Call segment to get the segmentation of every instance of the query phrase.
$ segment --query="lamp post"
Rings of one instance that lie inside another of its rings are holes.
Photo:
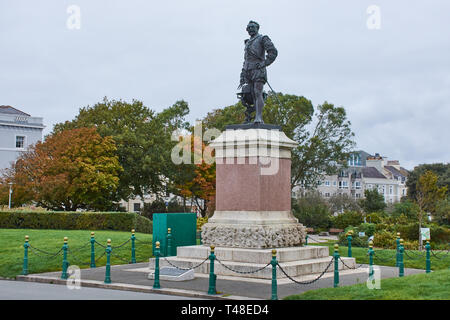
[[[8,183],[9,187],[9,209],[11,209],[12,191],[13,193],[12,188],[13,183],[11,182]]]

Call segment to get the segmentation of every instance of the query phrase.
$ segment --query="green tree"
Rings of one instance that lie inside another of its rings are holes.
[[[377,189],[366,189],[364,193],[365,194],[365,198],[360,201],[360,204],[363,209],[365,213],[370,213],[384,210],[386,208],[386,204],[384,200],[384,196],[382,194],[378,193]]]
[[[337,194],[330,197],[327,201],[329,206],[332,213],[341,213],[347,211],[360,211],[361,209],[357,201],[356,201],[347,194]]]
[[[328,229],[331,224],[331,218],[330,213],[327,202],[322,198],[318,192],[312,191],[307,193],[303,196],[293,201],[294,202],[292,207],[293,209],[294,216],[300,220],[298,221],[307,227],[315,228]]]
[[[447,199],[438,201],[436,205],[436,209],[433,218],[436,222],[442,225],[450,226],[450,200],[448,197]]]
[[[284,133],[300,145],[292,151],[292,168],[291,183],[292,187],[298,186],[311,187],[316,186],[323,176],[334,174],[342,165],[346,165],[349,153],[354,146],[353,133],[350,127],[350,123],[347,119],[345,109],[326,102],[314,109],[312,102],[304,97],[279,93],[278,97],[282,105],[279,104],[275,98],[271,96],[267,99],[263,112],[263,118],[265,122],[280,125]],[[244,122],[244,108],[241,103],[213,111],[207,114],[203,121],[206,128],[216,128],[222,131],[226,125]]]
[[[165,186],[175,172],[175,168],[170,156],[172,147],[176,144],[171,138],[172,132],[178,129],[189,127],[184,118],[189,112],[187,102],[179,101],[172,106],[158,113],[148,108],[140,101],[134,100],[130,103],[121,100],[117,101],[105,99],[91,107],[85,107],[80,109],[78,114],[74,120],[55,125],[53,132],[60,132],[67,129],[85,127],[96,127],[101,136],[111,136],[117,146],[117,155],[123,170],[119,176],[119,186],[117,191],[116,200],[122,199],[126,200],[133,196],[142,196],[146,193],[152,193],[159,194],[165,191]]]
[[[419,231],[421,227],[422,229],[423,217],[427,212],[434,213],[438,202],[446,199],[447,190],[447,186],[439,187],[438,184],[438,177],[435,173],[430,170],[428,170],[418,178],[418,182],[416,186],[415,197],[416,202],[419,208],[418,214],[419,226]],[[422,249],[422,243],[420,235],[419,237],[419,245]]]
[[[3,179],[14,183],[15,194],[14,203],[18,205],[33,201],[42,207],[54,210],[74,211],[78,209],[105,210],[113,206],[114,195],[119,183],[118,175],[122,169],[115,153],[116,147],[111,137],[101,137],[94,128],[77,128],[79,129],[66,130],[47,136],[44,142],[39,142],[35,145],[30,147],[29,151],[22,153],[9,172],[10,176],[4,177]]]
[[[415,201],[416,199],[416,193],[418,181],[420,176],[424,174],[427,171],[431,171],[438,176],[437,183],[437,187],[442,187],[447,186],[447,189],[450,189],[450,163],[445,164],[441,163],[436,163],[434,164],[422,164],[417,166],[409,173],[408,178],[406,182],[406,185],[408,189],[408,199]]]

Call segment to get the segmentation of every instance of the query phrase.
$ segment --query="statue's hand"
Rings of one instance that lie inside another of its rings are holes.
[[[266,66],[265,62],[259,62],[256,64],[256,68],[259,69],[265,68]]]

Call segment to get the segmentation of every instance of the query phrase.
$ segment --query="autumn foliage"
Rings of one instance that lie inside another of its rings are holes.
[[[111,137],[101,137],[95,128],[80,128],[69,130],[65,130],[47,137],[44,142],[39,142],[21,155],[13,166],[4,173],[1,183],[2,187],[0,199],[4,203],[6,184],[13,181],[13,198],[15,206],[26,203],[34,202],[43,207],[56,210],[74,211],[81,208],[85,209],[104,210],[110,206],[113,200],[112,196],[117,188],[119,181],[118,175],[122,168],[119,163],[114,142]]]

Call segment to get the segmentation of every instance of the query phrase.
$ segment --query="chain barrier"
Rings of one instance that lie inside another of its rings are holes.
[[[72,250],[72,252],[76,252],[81,251],[79,250],[86,248],[89,244],[90,246],[90,241],[89,241],[84,245],[83,245],[80,247]]]
[[[383,252],[383,253],[386,251],[378,250],[376,251],[374,251],[374,255],[373,255],[375,259],[376,259],[380,262],[387,262],[393,260],[391,259],[396,259],[396,253],[392,254],[394,255],[390,257],[384,257],[384,258],[380,256],[377,255],[377,252]]]
[[[313,283],[317,281],[323,277],[323,276],[328,270],[332,264],[334,260],[334,256],[326,268],[317,278],[310,281],[304,281],[306,282],[298,281],[289,276],[280,265],[278,262],[277,265],[285,276],[290,280],[297,284],[302,285],[308,285]]]
[[[77,258],[73,253],[74,252],[69,249],[71,248],[68,248],[68,253],[71,255],[68,257],[69,263],[69,265],[71,265],[70,260],[74,259],[72,260],[76,263],[78,264],[76,265],[90,265],[90,261],[89,263],[81,262],[82,261],[78,260],[78,256]]]
[[[209,258],[207,258],[204,260],[199,264],[193,267],[189,268],[182,268],[177,266],[173,264],[168,260],[167,259],[166,257],[160,257],[170,265],[173,267],[175,267],[177,269],[186,271],[189,270],[195,269],[199,267],[206,262]]]
[[[96,244],[102,247],[102,248],[106,249],[106,246],[100,243],[96,240],[93,241],[95,241],[95,245]]]
[[[131,241],[131,239],[128,239],[128,240],[121,244],[117,246],[111,246],[111,249],[117,249],[122,247],[127,244],[127,243]]]
[[[355,267],[350,267],[345,263],[341,257],[339,257],[340,260],[344,266],[345,267],[349,269],[355,270],[360,268],[364,265],[366,264],[360,264],[359,266]]]
[[[63,249],[62,248],[57,252],[53,254],[54,253],[49,253],[45,251],[34,247],[30,245],[29,244],[30,251],[34,254],[39,257],[43,257],[47,259],[52,259],[56,257],[61,253]],[[42,254],[51,255],[48,257],[43,256],[45,255],[41,255],[42,252]],[[39,253],[39,254],[37,253],[38,251]],[[35,250],[37,251],[34,251]]]
[[[270,265],[271,265],[271,262],[270,262],[266,265],[263,267],[253,271],[249,271],[245,272],[246,271],[241,271],[235,270],[225,265],[216,257],[216,259],[222,266],[231,271],[236,273],[243,274],[250,274],[258,272],[266,268]]]
[[[112,250],[111,251],[111,255],[121,260],[122,261],[128,263],[126,264],[130,264],[132,263],[131,260],[127,260],[119,256],[114,254]]]
[[[153,243],[152,242],[148,242],[142,241],[137,238],[135,238],[136,241],[145,245],[153,245]]]
[[[424,259],[425,257],[425,255],[418,256],[414,257],[410,256],[406,250],[405,249],[404,253],[409,259],[413,260],[417,260]]]

